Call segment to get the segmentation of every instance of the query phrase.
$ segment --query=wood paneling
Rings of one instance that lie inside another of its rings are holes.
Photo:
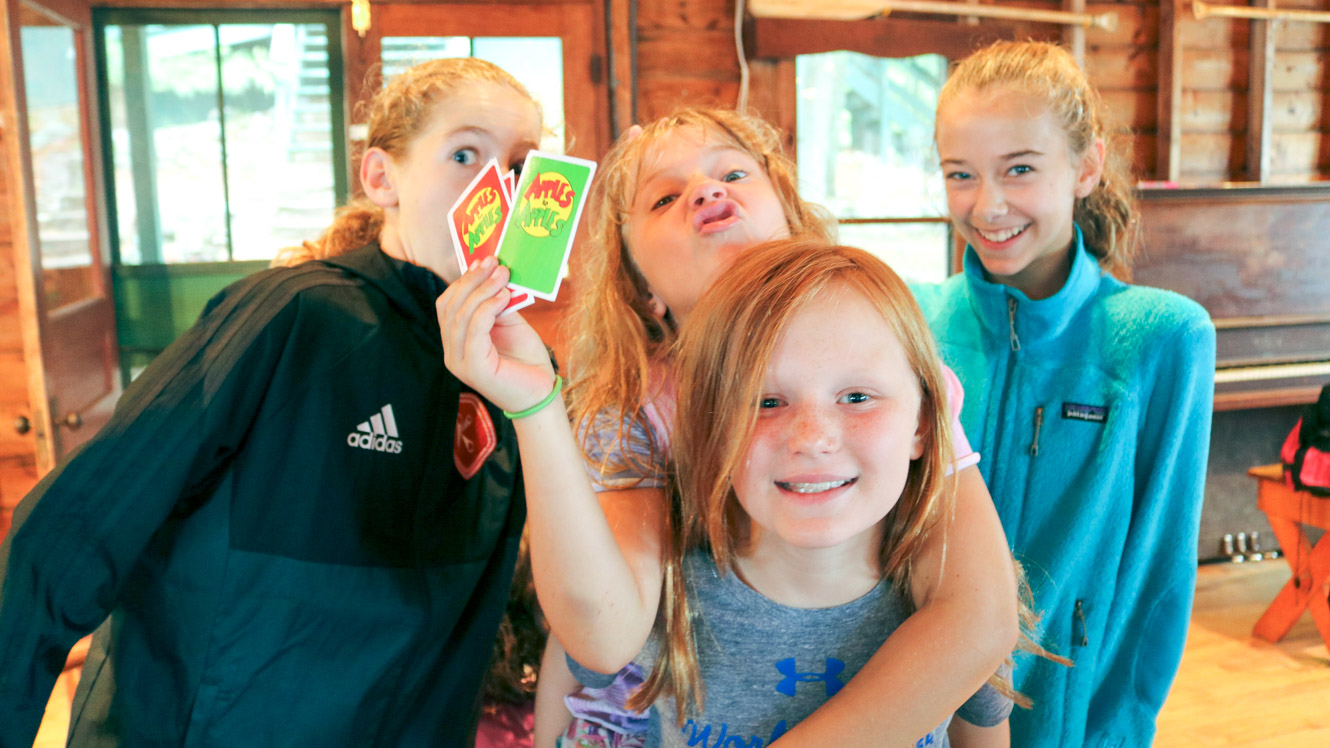
[[[1153,91],[1158,82],[1157,71],[1159,52],[1153,49],[1133,48],[1131,52],[1126,54],[1118,53],[1105,48],[1097,48],[1092,46],[1088,49],[1085,69],[1088,77],[1102,90],[1136,89]]]
[[[662,76],[721,80],[737,80],[738,60],[732,29],[720,30],[684,31],[655,31],[650,34],[643,34],[638,43],[638,64],[644,78]]]
[[[697,31],[733,30],[733,5],[728,2],[713,0],[638,0],[637,16],[639,28],[660,30]]]
[[[1052,25],[985,19],[983,23],[975,26],[959,26],[954,18],[941,19],[893,16],[857,21],[818,20],[754,19],[748,23],[749,50],[752,55],[763,58],[787,58],[795,55],[844,50],[889,57],[905,57],[931,53],[942,54],[951,59],[960,59],[975,49],[1000,39],[1023,38],[1057,41],[1060,36]]]
[[[724,81],[709,79],[663,77],[640,80],[639,85],[639,119],[644,122],[667,115],[679,107],[688,105],[730,107],[735,106],[739,90],[738,80]]]

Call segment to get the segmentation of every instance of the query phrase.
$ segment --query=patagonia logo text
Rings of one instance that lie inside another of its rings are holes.
[[[1109,412],[1109,407],[1063,402],[1062,407],[1062,417],[1066,419],[1079,420],[1097,423],[1105,423]]]

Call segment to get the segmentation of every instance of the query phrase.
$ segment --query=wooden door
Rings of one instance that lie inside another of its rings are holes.
[[[392,61],[383,59],[383,39],[468,38],[558,38],[561,43],[561,59],[553,62],[562,64],[563,118],[565,126],[565,153],[583,158],[596,159],[609,147],[608,90],[604,80],[603,32],[599,34],[595,9],[591,3],[541,4],[494,3],[482,5],[466,4],[400,4],[375,2],[372,6],[372,25],[363,38],[350,33],[346,40],[348,91],[348,111],[359,111],[357,104],[370,98],[380,82],[376,73]],[[359,163],[351,165],[354,179],[358,172]]]
[[[113,309],[106,258],[106,229],[92,64],[91,14],[89,0],[4,0],[0,47],[0,114],[8,126],[3,128],[3,170],[10,228],[19,324],[28,394],[28,412],[15,416],[14,430],[30,429],[38,477],[94,433],[109,416],[119,392]]]
[[[381,84],[381,71],[403,66],[401,41],[420,40],[422,56],[413,61],[429,60],[430,42],[452,38],[473,40],[477,44],[486,39],[532,40],[523,47],[535,55],[551,55],[547,65],[561,67],[561,102],[552,102],[528,80],[524,82],[544,105],[546,126],[561,126],[564,141],[559,151],[579,157],[598,161],[610,147],[609,87],[605,77],[605,46],[604,21],[596,4],[575,1],[563,3],[417,4],[372,3],[371,27],[363,38],[350,31],[350,10],[344,16],[348,111],[363,116],[368,102]],[[538,301],[522,313],[564,361],[563,318],[576,289],[577,277],[565,279],[556,302]],[[585,212],[573,252],[575,257],[588,237]],[[354,191],[359,192],[358,176],[359,162],[353,157],[349,165]],[[557,39],[559,52],[552,56],[549,46],[535,41]],[[358,156],[364,143],[354,142],[349,152]],[[524,71],[500,63],[521,80]],[[435,47],[435,56],[452,56],[452,51]],[[353,123],[352,136],[364,137]]]

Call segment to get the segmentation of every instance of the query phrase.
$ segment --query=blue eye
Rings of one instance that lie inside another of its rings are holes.
[[[952,181],[963,181],[971,179],[973,176],[969,173],[961,171],[952,171],[945,174],[945,179]]]
[[[736,182],[748,176],[747,171],[737,169],[726,173],[722,179],[725,182]]]
[[[1011,167],[1010,172],[1015,175],[1022,175],[1034,172],[1034,170],[1032,166],[1022,164]]]
[[[871,396],[862,392],[852,392],[841,397],[842,401],[848,404],[861,404],[867,402],[871,399]]]
[[[461,165],[473,165],[479,162],[479,157],[476,150],[468,147],[459,149],[451,155],[452,160]]]
[[[774,397],[762,397],[759,402],[759,409],[770,409],[779,407],[780,403],[779,399]]]
[[[663,197],[656,201],[652,206],[652,210],[666,206],[676,200],[678,196],[671,194]]]

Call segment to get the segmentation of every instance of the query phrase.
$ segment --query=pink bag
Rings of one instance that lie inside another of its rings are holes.
[[[1308,407],[1285,441],[1281,450],[1285,479],[1293,489],[1310,492],[1314,496],[1330,497],[1330,383],[1322,388],[1317,402]]]

